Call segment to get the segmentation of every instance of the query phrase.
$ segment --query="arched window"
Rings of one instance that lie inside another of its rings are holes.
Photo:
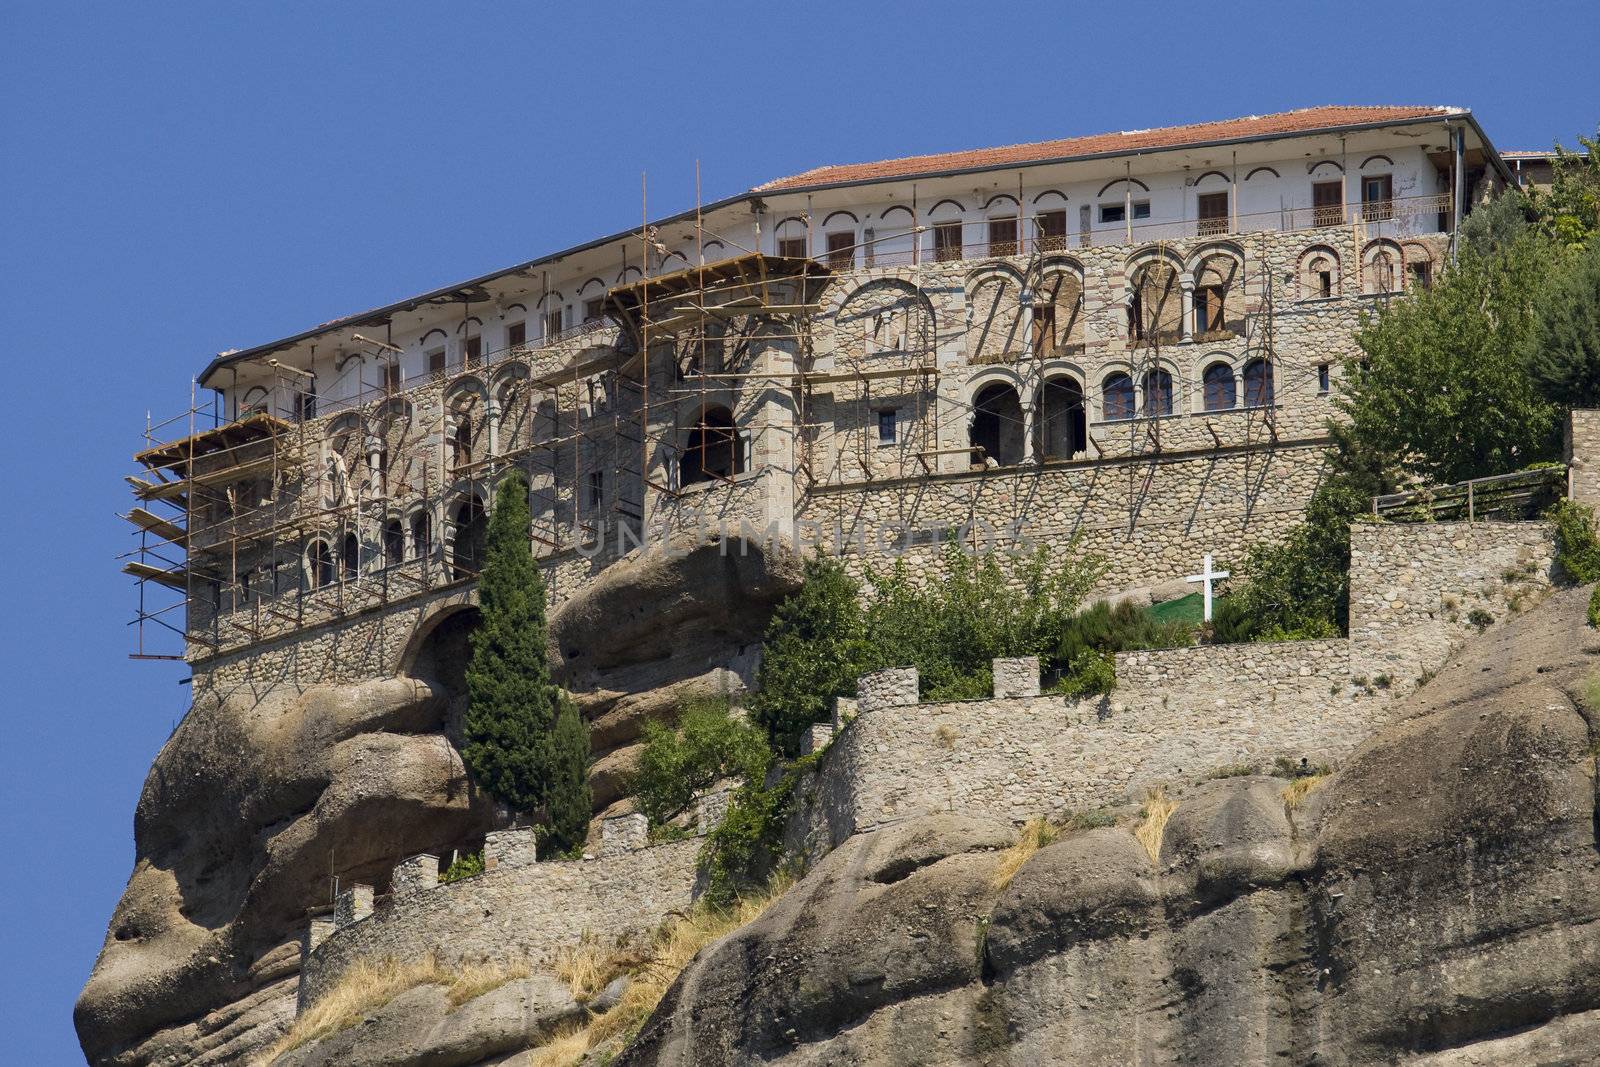
[[[1232,367],[1225,363],[1218,362],[1207,367],[1203,374],[1203,402],[1205,411],[1228,410],[1234,408],[1237,402],[1236,381]]]
[[[452,465],[456,467],[468,466],[472,463],[473,423],[471,415],[463,413],[457,416],[451,436],[452,456]]]
[[[969,444],[974,447],[974,463],[990,460],[1001,466],[1012,466],[1022,462],[1024,450],[1023,421],[1021,406],[1016,390],[1009,384],[996,382],[983,387],[975,397]]]
[[[1271,406],[1274,402],[1274,390],[1272,366],[1266,359],[1256,359],[1246,364],[1243,373],[1245,398],[1244,402],[1246,407],[1254,407]]]
[[[1173,392],[1171,375],[1167,370],[1155,369],[1144,374],[1142,383],[1144,394],[1144,412],[1147,417],[1171,415],[1173,411]]]
[[[1141,265],[1133,274],[1128,307],[1129,339],[1135,341],[1173,343],[1181,336],[1182,302],[1178,271],[1168,262],[1157,261]]]
[[[1240,263],[1230,255],[1221,253],[1208,256],[1203,260],[1195,274],[1195,287],[1192,295],[1194,312],[1194,332],[1201,335],[1228,332],[1239,332],[1242,326],[1235,283],[1240,269]]]
[[[425,559],[432,554],[431,515],[426,511],[419,511],[412,515],[410,523],[412,559]]]
[[[1127,373],[1116,372],[1107,376],[1102,383],[1103,404],[1102,411],[1102,418],[1108,421],[1130,419],[1135,415],[1135,392],[1131,377]]]
[[[681,463],[681,484],[687,485],[719,478],[731,478],[744,472],[744,457],[733,418],[727,407],[711,406],[706,408],[694,428],[690,431]]]
[[[1069,459],[1087,449],[1087,431],[1083,389],[1077,381],[1069,377],[1062,376],[1047,379],[1041,388],[1038,427],[1038,452],[1045,459]]]
[[[1307,251],[1302,257],[1300,271],[1300,294],[1302,299],[1327,299],[1338,295],[1340,287],[1339,268],[1339,258],[1332,249],[1319,246]]]
[[[382,529],[382,541],[383,563],[386,567],[396,566],[403,562],[405,557],[405,535],[400,519],[392,518],[386,521]]]
[[[309,544],[306,554],[306,574],[308,587],[313,590],[320,589],[332,584],[335,579],[335,570],[332,549],[326,541],[318,539]]]
[[[451,559],[452,577],[458,579],[476,576],[482,567],[487,527],[487,516],[482,501],[475,494],[457,503],[451,515],[453,532]]]
[[[341,550],[341,559],[343,578],[347,581],[353,581],[358,577],[360,566],[360,547],[359,540],[354,533],[347,533],[343,540]]]

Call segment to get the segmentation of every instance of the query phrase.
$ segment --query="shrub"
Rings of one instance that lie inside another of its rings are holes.
[[[483,853],[479,851],[458,856],[439,876],[440,884],[448,884],[481,874],[485,869]]]
[[[721,779],[736,778],[759,783],[764,779],[772,754],[761,731],[732,717],[726,700],[702,700],[690,702],[681,709],[676,729],[653,721],[645,727],[643,750],[631,785],[642,811],[653,824],[663,824],[686,809],[700,793]]]
[[[1180,620],[1160,621],[1148,611],[1126,601],[1114,607],[1100,601],[1081,612],[1060,621],[1052,635],[1053,645],[1047,659],[1063,673],[1054,690],[1070,697],[1080,697],[1110,692],[1116,683],[1114,654],[1121,651],[1184,646],[1192,644],[1193,632],[1189,624]]]
[[[827,718],[834,697],[854,694],[857,676],[864,671],[868,656],[859,586],[836,561],[822,556],[806,559],[801,588],[783,600],[773,614],[764,638],[762,656],[749,709],[751,721],[765,731],[774,749],[792,756],[798,752],[799,736],[809,725]]]
[[[706,883],[704,898],[710,907],[727,908],[743,894],[768,881],[776,872],[782,856],[782,834],[790,812],[799,768],[809,767],[810,760],[797,761],[773,788],[765,788],[761,781],[747,781],[735,792],[724,818],[708,836],[697,863]]]
[[[1600,628],[1600,585],[1597,585],[1591,594],[1587,608],[1587,619],[1590,626]]]
[[[1600,580],[1600,542],[1595,533],[1595,517],[1593,509],[1570,499],[1563,499],[1546,514],[1554,522],[1556,542],[1556,562],[1563,573],[1575,584],[1585,584]]]
[[[1481,608],[1477,608],[1469,612],[1466,618],[1468,623],[1473,626],[1481,633],[1486,630],[1488,626],[1492,624],[1494,620],[1492,614]]]

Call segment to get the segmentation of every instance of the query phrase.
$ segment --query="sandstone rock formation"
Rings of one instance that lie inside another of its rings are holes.
[[[1039,850],[999,889],[993,876],[1011,828],[948,816],[927,817],[854,838],[835,851],[758,921],[708,949],[685,972],[620,1063],[662,1065],[748,1063],[998,1064],[1267,1063],[1579,1064],[1600,1061],[1600,864],[1596,848],[1594,758],[1580,692],[1600,641],[1582,622],[1583,590],[1565,593],[1482,641],[1413,699],[1406,719],[1364,745],[1338,774],[1291,808],[1281,779],[1254,777],[1205,782],[1183,791],[1154,863],[1125,827],[1087,830]]]

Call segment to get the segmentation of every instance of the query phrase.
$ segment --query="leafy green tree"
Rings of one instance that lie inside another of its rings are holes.
[[[1600,233],[1600,128],[1594,138],[1578,137],[1584,151],[1580,153],[1568,152],[1558,142],[1550,191],[1535,190],[1531,196],[1542,231],[1556,243],[1569,248],[1579,247]]]
[[[761,730],[731,716],[726,700],[698,700],[682,707],[675,729],[654,720],[646,725],[639,765],[632,784],[641,809],[656,826],[683,812],[701,792],[723,778],[762,783],[773,755]]]
[[[1347,369],[1344,394],[1336,401],[1361,449],[1393,458],[1401,470],[1427,483],[1443,484],[1515,470],[1554,454],[1558,444],[1558,413],[1531,378],[1523,358],[1534,319],[1534,303],[1553,262],[1547,242],[1526,233],[1487,253],[1467,247],[1434,287],[1388,306],[1357,335],[1364,355]]]
[[[1595,237],[1563,263],[1537,301],[1535,319],[1527,339],[1526,356],[1529,373],[1547,398],[1562,407],[1600,407],[1600,237]]]
[[[798,751],[799,736],[809,724],[828,718],[833,697],[852,694],[867,653],[859,586],[835,560],[816,556],[805,561],[802,587],[779,605],[769,622],[757,675],[757,691],[750,703],[750,719],[766,732],[776,750],[792,755]]]
[[[471,656],[466,673],[469,703],[464,726],[463,760],[479,785],[516,811],[530,812],[546,802],[552,755],[551,737],[560,696],[551,681],[546,648],[545,588],[528,540],[529,518],[527,482],[514,471],[499,481],[488,528],[479,585],[481,623],[471,635]]]

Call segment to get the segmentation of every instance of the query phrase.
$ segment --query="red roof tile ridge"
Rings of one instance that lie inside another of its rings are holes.
[[[1465,114],[1465,109],[1447,105],[1318,105],[1279,112],[1249,115],[1168,126],[1108,132],[976,148],[920,154],[875,161],[822,165],[754,187],[753,192],[771,191],[860,178],[892,178],[924,173],[917,165],[951,160],[939,169],[960,169],[953,161],[968,160],[975,167],[987,162],[1022,163],[1048,158],[1046,154],[991,160],[985,157],[1023,153],[1030,149],[1053,149],[1047,155],[1071,155],[1070,145],[1124,138],[1164,136],[1159,147],[1177,147],[1187,142],[1165,140],[1167,136],[1205,128],[1219,132],[1196,141],[1228,138],[1221,130],[1236,125],[1258,124],[1295,117],[1326,117],[1328,121],[1285,130],[1267,130],[1261,132],[1293,134],[1359,123],[1363,114],[1392,119],[1422,118],[1432,114],[1446,115]],[[1115,145],[1094,152],[1116,152]],[[1158,147],[1154,145],[1128,145],[1127,148]]]

